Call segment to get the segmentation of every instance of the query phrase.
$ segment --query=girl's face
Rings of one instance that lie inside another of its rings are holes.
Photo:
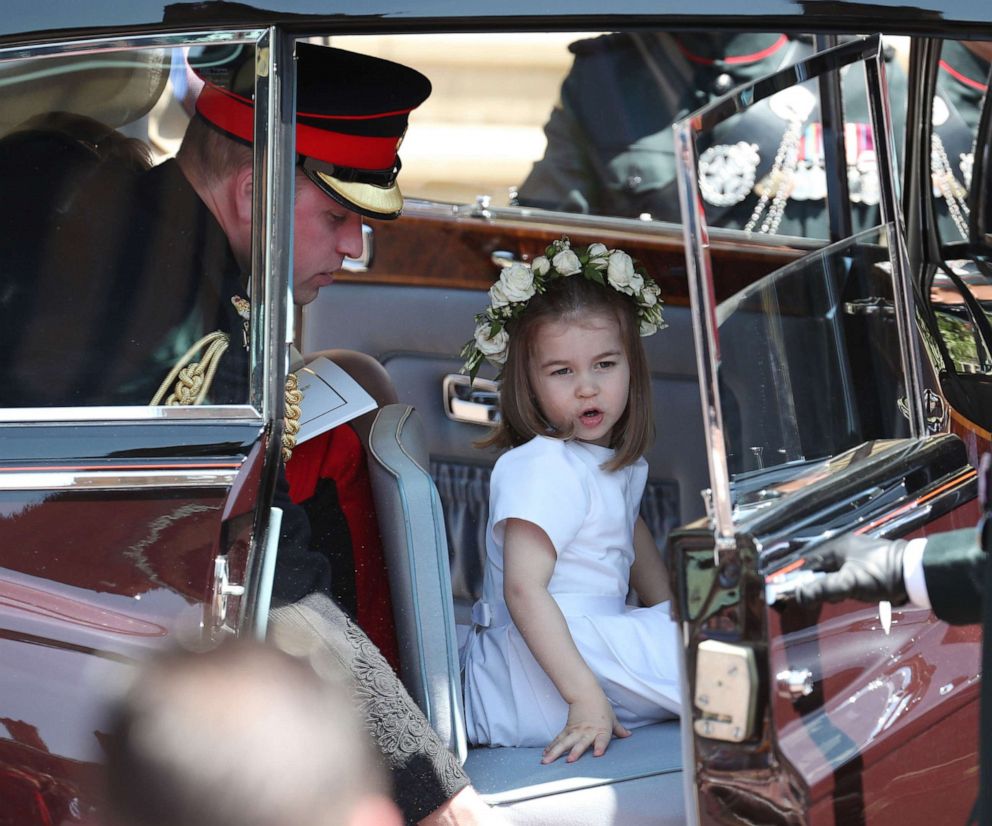
[[[626,409],[629,394],[630,368],[623,345],[619,323],[614,314],[607,312],[591,312],[567,322],[546,321],[536,326],[533,336],[529,378],[540,408],[548,422],[558,429],[566,431],[571,427],[576,438],[602,446],[609,446],[613,428]]]

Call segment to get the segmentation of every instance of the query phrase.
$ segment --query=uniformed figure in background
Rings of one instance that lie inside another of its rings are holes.
[[[518,190],[518,203],[556,210],[674,222],[680,222],[672,123],[734,88],[810,56],[815,48],[811,38],[759,33],[722,34],[718,33],[615,33],[571,44],[575,60],[562,86],[560,100],[546,125],[547,150]],[[699,184],[710,226],[827,239],[826,186],[818,91],[815,80],[784,92],[723,123],[700,141]],[[879,185],[862,68],[842,71],[849,188],[855,230],[878,224]],[[905,75],[887,48],[886,69],[896,137],[904,132]],[[784,211],[775,206],[776,196],[783,196]]]
[[[988,84],[992,47],[987,43],[968,41],[946,41],[942,45],[932,112],[933,131],[931,149],[931,170],[940,239],[944,244],[968,240],[968,192],[970,188],[978,123]]]

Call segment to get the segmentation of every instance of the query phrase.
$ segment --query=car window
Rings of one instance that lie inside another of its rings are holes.
[[[89,50],[85,54],[28,52],[0,64],[0,166],[4,180],[3,237],[0,246],[0,348],[5,356],[0,371],[0,408],[247,404],[249,311],[246,288],[230,289],[231,278],[241,282],[239,267],[213,233],[205,251],[173,228],[173,221],[199,203],[178,172],[175,154],[204,78],[222,88],[223,70],[204,62],[199,75],[190,70],[188,59],[212,53],[199,46],[163,41],[149,48]],[[216,334],[223,318],[233,313],[244,317],[242,341]],[[216,48],[253,51],[249,43],[230,43]],[[209,231],[212,221],[207,214],[199,225]]]
[[[685,156],[680,170],[697,324],[703,326],[705,409],[713,411],[708,423],[715,507],[722,535],[731,536],[732,504],[738,518],[748,507],[789,493],[791,479],[810,463],[834,457],[862,444],[914,435],[919,418],[913,384],[907,377],[908,356],[905,281],[899,224],[888,220],[895,211],[891,127],[884,119],[881,43],[872,39],[837,47],[779,75],[746,87],[677,124],[678,142]],[[811,134],[803,125],[822,89],[843,89],[847,79],[859,72],[872,76],[864,107],[873,129],[844,128],[848,152],[834,154],[821,183],[837,193],[836,167],[847,161],[849,194],[861,194],[861,205],[874,208],[851,217],[855,230],[862,220],[877,223],[780,269],[712,307],[712,283],[720,278],[708,255],[704,163],[714,133],[744,110],[765,106],[789,126],[768,178],[769,185],[748,221],[773,224],[783,219],[801,166],[796,161]],[[849,161],[856,156],[864,174],[856,189]]]
[[[406,196],[472,204],[481,196],[488,207],[510,206],[679,224],[672,123],[736,87],[809,56],[817,47],[813,36],[770,33],[641,32],[440,35],[381,38],[333,38],[335,44],[374,52],[418,65],[435,82],[435,95],[412,117],[410,134],[403,147]],[[818,102],[793,112],[763,105],[727,122],[711,137],[701,160],[702,193],[710,226],[823,240],[830,238],[827,219],[823,134]],[[848,150],[847,167],[855,230],[877,224],[877,181],[872,165],[873,142],[868,119],[863,72],[855,66],[841,78]],[[905,107],[904,56],[899,48],[887,47],[885,60],[897,135],[901,134]]]
[[[813,254],[763,279],[718,307],[721,352],[720,383],[729,470],[733,477],[781,465],[795,465],[832,456],[865,442],[911,435],[899,401],[904,394],[888,249],[891,242],[884,228],[875,228]]]

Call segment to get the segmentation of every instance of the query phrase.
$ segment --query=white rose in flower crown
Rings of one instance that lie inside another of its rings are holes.
[[[568,249],[564,249],[556,254],[552,260],[554,267],[561,275],[566,276],[573,275],[581,272],[581,263],[575,253]]]
[[[510,302],[519,302],[527,300],[535,294],[534,279],[531,269],[522,263],[515,262],[503,270],[498,283],[502,285],[502,292]]]
[[[503,363],[506,357],[506,350],[509,339],[506,329],[501,329],[494,335],[490,335],[490,322],[481,322],[475,328],[475,341],[478,348],[487,358],[494,362]]]
[[[641,318],[639,325],[639,334],[643,337],[652,335],[659,330],[659,326],[651,321]]]
[[[644,307],[652,307],[656,305],[658,301],[657,293],[648,285],[641,291],[640,302]]]
[[[657,304],[656,305],[642,309],[640,313],[641,320],[653,326],[657,330],[667,326],[664,320],[662,313],[661,306]]]
[[[505,307],[510,303],[511,299],[506,293],[504,285],[501,281],[497,281],[490,287],[489,292],[490,303],[492,307],[497,308]]]
[[[630,280],[631,295],[635,295],[640,294],[644,286],[644,277],[635,271]]]
[[[610,253],[607,269],[607,277],[610,284],[616,289],[629,295],[633,292],[631,284],[633,277],[636,275],[631,257],[625,252],[621,250],[615,250]]]
[[[538,276],[543,276],[550,270],[550,261],[544,256],[538,256],[532,261],[531,268],[534,274]]]
[[[589,247],[587,252],[590,264],[596,269],[601,271],[607,268],[609,251],[607,247],[601,243],[593,243]]]

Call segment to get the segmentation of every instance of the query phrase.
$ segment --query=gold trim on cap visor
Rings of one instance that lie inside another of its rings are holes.
[[[320,181],[314,181],[326,189],[332,197],[336,197],[369,217],[390,219],[398,216],[402,210],[403,197],[398,185],[394,183],[390,186],[378,186],[366,183],[344,181],[316,170],[309,170],[312,180],[314,175]]]

